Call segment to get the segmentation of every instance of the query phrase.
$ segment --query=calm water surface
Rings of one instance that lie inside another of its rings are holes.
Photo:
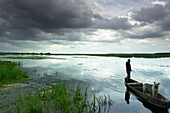
[[[109,94],[111,98],[114,102],[113,107],[107,112],[112,113],[151,113],[151,111],[143,106],[143,105],[134,95],[130,95],[130,102],[131,103],[127,104],[124,98],[125,98],[126,87],[124,85],[124,77],[126,76],[125,69],[125,63],[127,60],[127,58],[107,57],[102,57],[82,56],[50,56],[57,59],[30,60],[14,60],[17,61],[22,62],[23,66],[27,68],[29,72],[29,76],[33,78],[40,78],[44,76],[54,76],[56,79],[67,80],[67,81],[76,80],[84,83],[84,85],[90,85],[91,90],[95,90],[98,96],[108,95]],[[148,83],[159,82],[160,84],[159,92],[170,100],[170,58],[155,58],[151,59],[141,58],[131,58],[132,73],[131,76],[132,78],[142,82]]]

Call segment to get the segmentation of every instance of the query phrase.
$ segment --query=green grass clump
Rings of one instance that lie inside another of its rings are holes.
[[[108,95],[109,99],[105,96],[104,99],[101,97],[97,98],[93,92],[93,94],[92,99],[88,99],[89,97],[87,91],[87,87],[84,91],[80,86],[74,87],[76,88],[72,90],[68,90],[68,86],[65,84],[61,83],[51,87],[52,88],[46,88],[48,87],[43,88],[43,89],[33,93],[31,93],[27,96],[23,97],[20,98],[16,104],[16,112],[19,113],[93,113],[97,112],[98,113],[102,113],[106,106],[111,106],[112,101]]]
[[[0,61],[0,86],[4,85],[2,84],[7,84],[12,82],[16,82],[23,81],[26,77],[27,79],[27,71],[26,71],[21,68],[21,64],[16,62],[6,61]]]

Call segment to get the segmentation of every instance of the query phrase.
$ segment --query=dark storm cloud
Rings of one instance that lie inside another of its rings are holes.
[[[166,4],[165,7],[164,7],[167,13],[166,17],[162,20],[157,23],[160,27],[161,25],[163,32],[165,30],[166,31],[170,31],[170,2]]]
[[[123,30],[126,30],[132,28],[132,25],[128,22],[127,18],[120,18],[116,17],[111,19],[102,18],[101,16],[96,14],[95,16],[94,14],[94,20],[95,18],[94,23],[95,23],[93,27],[97,28],[106,29]]]
[[[90,17],[92,16],[92,12],[85,7],[86,6],[82,4],[79,2],[75,2],[79,0],[76,0],[28,0],[3,0],[1,3],[1,18],[3,18],[9,22],[10,24],[11,29],[12,27],[20,29],[35,28],[47,29],[60,28],[77,28],[86,27],[90,25],[91,18]]]
[[[132,16],[135,20],[143,22],[154,23],[155,21],[159,21],[165,18],[168,14],[168,12],[166,12],[166,10],[164,6],[160,5],[156,5],[158,4],[154,5],[154,7],[144,8],[143,8],[139,11],[134,13],[134,15]]]
[[[170,31],[170,15],[164,19],[157,24],[162,27],[162,30],[166,31]]]
[[[131,17],[138,21],[146,23],[145,26],[147,23],[154,24],[157,26],[160,26],[162,29],[163,32],[165,30],[166,31],[170,30],[170,23],[169,25],[170,21],[169,22],[170,18],[170,2],[167,2],[165,6],[159,5],[155,4],[157,5],[154,5],[154,7],[147,8],[143,8],[139,11],[134,13],[135,14]]]
[[[61,38],[56,38],[59,40],[72,41],[72,42],[77,41],[81,41],[82,40],[81,37],[82,39],[81,33],[72,33],[70,34],[69,32],[68,34],[64,34],[66,35],[59,37]]]
[[[58,31],[56,32],[60,32],[56,29],[69,28],[69,29],[76,28],[86,28],[90,26],[91,24],[91,18],[93,15],[92,11],[89,10],[81,1],[77,0],[1,0],[0,3],[0,33],[1,37],[5,37],[15,39],[21,40],[22,39],[39,40],[37,36],[40,32],[45,32],[45,33]]]
[[[153,29],[157,27],[161,28],[157,31],[150,31],[150,30],[140,33],[132,35],[130,34],[127,35],[133,38],[156,38],[163,37],[168,35],[167,32],[168,31],[170,30],[170,2],[167,2],[164,6],[162,5],[155,4],[153,7],[143,8],[139,11],[138,12],[134,12],[134,15],[132,15],[132,18],[143,23],[142,25],[141,23],[141,27],[144,26],[148,26],[152,25]]]
[[[134,34],[130,33],[125,33],[124,31],[123,36],[124,37],[132,38],[136,39],[134,38],[139,39],[152,38],[159,38],[165,36],[164,32],[163,34],[162,31],[146,31],[142,33],[140,33],[140,32],[135,34],[134,32]]]
[[[94,14],[85,3],[83,0],[1,0],[0,3],[0,36],[2,41],[2,37],[6,37],[3,39],[30,40],[34,40],[36,41],[41,40],[45,40],[46,35],[42,36],[42,33],[46,34],[49,33],[60,35],[64,35],[68,32],[77,31],[77,28],[92,28],[99,29],[97,28],[108,29],[112,29],[117,30],[121,29],[125,30],[131,28],[131,26],[126,18],[118,18],[116,17],[112,19],[107,19],[103,17],[102,17],[98,14]],[[66,36],[63,40],[73,41],[77,40],[79,41],[81,40],[77,37],[73,36],[69,38],[67,37]],[[92,20],[95,19],[95,21]]]

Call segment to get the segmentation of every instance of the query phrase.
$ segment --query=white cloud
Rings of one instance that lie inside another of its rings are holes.
[[[164,1],[155,1],[151,3],[155,5],[156,4],[157,4],[165,6],[166,2]]]
[[[111,42],[118,37],[115,37],[118,35],[117,32],[113,31],[113,30],[99,29],[97,30],[94,32],[93,31],[93,35],[89,36],[91,37],[90,40],[91,41],[102,41],[100,42],[105,41],[111,41]]]

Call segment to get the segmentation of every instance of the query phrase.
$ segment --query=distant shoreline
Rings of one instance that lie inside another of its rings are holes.
[[[114,57],[129,58],[133,58],[131,57],[140,58],[161,58],[170,57],[170,52],[162,53],[118,53],[120,54],[115,53],[99,54],[86,54],[72,53],[68,54],[70,53],[65,54],[63,53],[56,53],[58,54],[54,53],[27,53],[11,52],[0,52],[0,55],[59,55],[57,56],[65,55],[72,56],[70,55],[85,56],[94,56],[109,57]]]

